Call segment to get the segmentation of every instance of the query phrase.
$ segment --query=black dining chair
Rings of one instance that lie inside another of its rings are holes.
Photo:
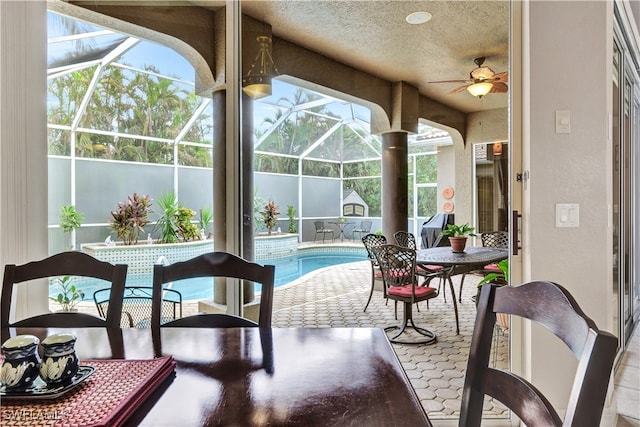
[[[617,338],[610,333],[599,330],[593,321],[586,316],[570,293],[560,285],[551,282],[535,281],[516,286],[499,286],[488,284],[482,285],[466,370],[459,423],[459,427],[476,427],[481,425],[483,404],[487,395],[496,399],[515,413],[525,425],[532,427],[541,426],[599,426],[601,418],[613,364],[617,349]],[[503,313],[528,319],[546,328],[565,344],[577,359],[578,363],[566,411],[563,419],[542,393],[533,384],[513,373],[490,367],[489,361],[497,313]]]
[[[271,328],[275,268],[273,265],[262,265],[245,260],[235,255],[224,252],[210,252],[183,262],[179,262],[169,265],[154,264],[151,328],[164,327],[253,327],[257,326]],[[208,313],[191,315],[174,320],[163,322],[161,310],[164,289],[163,285],[170,282],[199,277],[220,277],[240,279],[237,284],[242,285],[242,280],[248,280],[262,285],[259,308],[259,318],[257,322],[237,316],[219,313]]]
[[[369,220],[365,220],[361,221],[360,226],[355,228],[351,231],[352,235],[352,239],[356,240],[355,239],[355,235],[358,234],[360,240],[361,240],[363,236],[370,233],[373,222]]]
[[[122,302],[127,270],[127,265],[114,265],[98,260],[84,252],[69,251],[56,254],[42,260],[30,262],[22,265],[9,264],[5,266],[1,297],[1,327],[119,327],[122,310]],[[104,280],[111,283],[110,299],[109,306],[104,318],[87,313],[79,312],[58,312],[41,314],[14,322],[10,322],[11,303],[14,286],[37,279],[48,279],[61,276],[88,277]]]

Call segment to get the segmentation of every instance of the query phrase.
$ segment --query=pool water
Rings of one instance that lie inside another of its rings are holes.
[[[286,285],[311,272],[322,268],[345,263],[362,261],[367,259],[366,252],[362,251],[362,253],[351,251],[347,253],[342,253],[338,250],[331,252],[313,252],[300,250],[297,256],[282,258],[257,260],[260,265],[275,265],[275,287]],[[174,282],[166,285],[167,288],[178,290],[182,295],[183,300],[204,300],[213,298],[213,278],[204,278],[188,279]],[[83,291],[85,295],[84,300],[92,301],[94,291],[110,286],[107,282],[98,279],[76,278],[75,284],[77,288]],[[152,286],[152,275],[127,275],[126,286]],[[55,297],[58,293],[57,286],[50,286],[50,295]],[[256,283],[255,288],[258,293],[261,289],[261,285]]]

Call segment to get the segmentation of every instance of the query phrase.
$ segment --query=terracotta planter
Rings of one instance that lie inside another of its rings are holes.
[[[451,243],[452,252],[457,253],[463,253],[466,246],[467,238],[468,237],[449,237],[450,245]]]

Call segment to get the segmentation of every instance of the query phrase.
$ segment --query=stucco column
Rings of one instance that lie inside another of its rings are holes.
[[[401,230],[406,231],[408,226],[408,138],[406,132],[390,132],[382,135],[382,230],[387,239],[392,243],[394,232]]]

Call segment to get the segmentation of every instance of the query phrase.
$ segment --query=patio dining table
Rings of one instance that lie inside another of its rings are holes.
[[[250,426],[266,425],[337,426],[432,426],[382,328],[169,328],[156,329],[121,328],[21,328],[2,331],[4,335],[33,334],[42,340],[54,332],[70,332],[77,336],[76,349],[80,364],[95,367],[95,372],[82,384],[68,394],[53,400],[14,400],[2,398],[2,425],[36,426],[38,420],[24,419],[35,415],[58,417],[63,425],[135,425],[159,427],[169,426],[235,425]],[[153,391],[136,400],[129,397],[114,409],[109,409],[103,394],[118,394],[125,385],[135,393],[147,386],[136,383],[144,368],[154,369],[147,376],[156,384]],[[110,411],[121,411],[104,421],[104,416]]]
[[[452,251],[451,247],[436,247],[418,250],[416,253],[416,264],[421,265],[440,265],[444,267],[442,274],[444,278],[449,284],[452,296],[454,307],[457,334],[459,334],[459,323],[457,303],[454,287],[451,278],[454,275],[466,273],[479,269],[488,264],[495,263],[508,258],[509,254],[507,249],[494,248],[488,247],[468,247],[461,253],[456,253]]]
[[[338,226],[339,229],[340,239],[342,243],[344,240],[344,233],[347,225],[355,224],[353,223],[355,222],[347,221],[333,221],[328,223],[331,224]]]

